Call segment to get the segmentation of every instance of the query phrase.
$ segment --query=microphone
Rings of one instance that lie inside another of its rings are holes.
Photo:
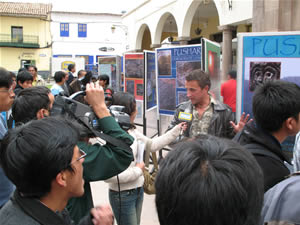
[[[180,109],[180,111],[178,115],[178,119],[180,123],[181,122],[191,123],[193,116],[191,113],[191,110],[188,108],[184,110],[182,109]],[[183,130],[181,128],[180,135],[181,136],[183,134]]]

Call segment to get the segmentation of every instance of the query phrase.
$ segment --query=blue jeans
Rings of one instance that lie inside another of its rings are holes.
[[[141,212],[142,210],[143,198],[144,192],[143,187],[139,187],[139,188],[129,190],[125,190],[120,192],[121,198],[121,208],[120,210],[120,205],[119,192],[109,190],[109,199],[115,218],[117,221],[118,225],[139,225],[140,223]],[[121,218],[120,215],[120,211],[121,213]],[[120,219],[121,221],[118,220]]]

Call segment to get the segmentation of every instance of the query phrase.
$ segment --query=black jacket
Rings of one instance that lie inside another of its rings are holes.
[[[236,135],[233,140],[237,142],[243,146],[252,153],[260,166],[263,172],[264,176],[264,188],[265,192],[272,187],[284,179],[290,172],[286,166],[284,165],[284,161],[290,163],[289,159],[284,153],[281,148],[280,144],[276,138],[267,132],[255,127],[253,123],[246,125],[243,130]]]
[[[208,131],[208,134],[215,136],[229,138],[231,139],[234,135],[233,127],[231,126],[230,121],[235,121],[235,119],[234,115],[231,110],[228,106],[220,102],[215,100],[216,104],[213,104],[213,114]],[[173,129],[172,128],[176,125],[180,123],[180,122],[178,118],[179,113],[183,111],[186,112],[192,113],[193,109],[193,107],[191,101],[187,101],[180,104],[177,108],[174,117],[169,126],[167,130]],[[191,123],[188,123],[188,127],[184,134],[185,137],[190,137],[190,135]]]
[[[61,212],[56,213],[51,210],[44,205],[37,199],[33,198],[21,197],[17,190],[11,198],[6,204],[0,211],[0,224],[11,225],[71,225],[75,225],[71,219],[67,210],[65,209]],[[92,219],[91,215],[87,215],[77,224],[82,225],[92,225]]]
[[[17,96],[21,90],[25,89],[22,87],[18,84],[17,84],[14,90],[15,95]]]

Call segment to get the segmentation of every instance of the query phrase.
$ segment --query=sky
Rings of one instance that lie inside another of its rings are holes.
[[[116,13],[120,14],[123,10],[128,12],[132,9],[136,7],[145,1],[146,0],[5,0],[3,1],[10,2],[20,2],[43,3],[52,3],[53,7],[53,11],[69,11],[82,12],[105,13]]]

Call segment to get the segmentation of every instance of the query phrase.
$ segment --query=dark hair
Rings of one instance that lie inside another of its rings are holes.
[[[41,198],[51,191],[51,183],[56,177],[59,172],[67,169],[71,171],[75,171],[70,165],[73,156],[74,148],[78,140],[78,124],[74,121],[68,120],[64,118],[47,117],[47,118],[32,121],[24,125],[8,131],[2,142],[2,145],[0,153],[0,161],[3,169],[8,178],[15,184],[19,192],[21,192],[24,196]]]
[[[236,71],[234,70],[232,70],[228,72],[228,74],[232,79],[236,79],[237,75]]]
[[[27,71],[27,69],[25,68],[21,68],[19,69],[17,74],[21,73],[19,72]]]
[[[11,77],[12,78],[16,78],[16,74],[13,72],[9,71],[9,73]]]
[[[156,194],[156,206],[160,223],[162,225],[180,225],[184,224],[195,225],[202,224],[225,225],[257,225],[259,221],[263,198],[264,191],[263,186],[263,175],[261,170],[254,157],[241,146],[233,141],[216,137],[203,135],[196,140],[191,140],[180,143],[163,160],[155,182]]]
[[[74,68],[75,68],[75,64],[69,64],[68,67],[69,72],[70,71]]]
[[[278,131],[282,126],[285,121],[290,117],[294,117],[298,121],[299,114],[300,110],[300,88],[297,84],[290,82],[279,80],[275,80],[267,82],[262,85],[257,87],[254,94],[252,102],[252,107],[253,113],[255,120],[259,127],[267,131],[271,132]]]
[[[49,95],[50,91],[47,87],[41,86],[36,86],[38,87],[33,87],[24,89],[20,91],[12,106],[12,114],[14,119],[16,123],[25,123],[31,120],[36,119],[37,112],[41,109],[45,109],[50,110],[50,102]]]
[[[81,76],[81,73],[86,72],[85,70],[79,70],[77,74],[78,77]]]
[[[103,80],[106,81],[106,85],[109,85],[109,76],[105,74],[99,76],[99,80]]]
[[[27,68],[28,71],[31,66],[37,73],[37,67],[33,65],[29,65]]]
[[[112,106],[113,105],[118,105],[126,107],[124,108],[126,109],[122,110],[130,116],[132,115],[132,113],[136,111],[136,101],[133,95],[127,92],[117,92],[113,94]]]
[[[87,70],[89,71],[85,71],[87,72],[85,76],[82,80],[82,82],[81,80],[82,85],[86,86],[86,84],[91,82],[91,79],[93,75],[91,71]]]
[[[12,86],[13,81],[11,76],[10,75],[9,71],[8,71],[4,68],[0,67],[0,88],[3,87],[10,88],[11,84]]]
[[[55,71],[54,78],[55,82],[58,83],[62,81],[66,76],[65,72],[61,71],[57,71],[56,73]]]
[[[19,73],[18,73],[16,81],[17,81],[18,84],[19,82],[23,84],[25,81],[31,81],[29,80],[33,81],[33,76],[27,71],[23,71]]]
[[[209,75],[200,69],[196,69],[198,70],[194,70],[191,72],[185,77],[186,81],[197,81],[198,84],[201,89],[205,88],[207,85],[209,90],[211,86],[211,83]]]

